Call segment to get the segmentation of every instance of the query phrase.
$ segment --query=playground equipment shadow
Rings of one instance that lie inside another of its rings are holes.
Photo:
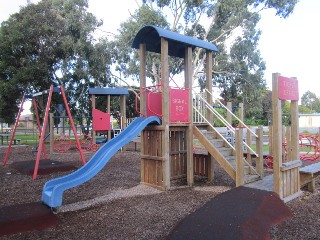
[[[148,195],[121,196],[95,206],[71,212],[61,212],[55,215],[59,220],[58,224],[44,230],[32,230],[15,234],[0,236],[0,239],[113,239],[166,239],[170,233],[187,216],[191,216],[211,202],[227,198],[226,204],[219,208],[220,213],[227,215],[226,208],[237,214],[236,210],[246,209],[237,204],[237,198],[229,196],[233,191],[228,192],[229,189],[235,190],[233,181],[215,164],[215,179],[213,183],[203,181],[197,182],[194,188],[183,187],[177,184],[175,190]],[[110,161],[106,167],[93,179],[75,189],[67,190],[64,200],[64,205],[78,204],[116,192],[129,190],[140,184],[140,155],[136,152],[118,152]],[[50,179],[67,174],[64,172],[58,172],[39,176],[34,182],[30,176],[22,174],[9,166],[17,160],[35,159],[30,150],[15,148],[8,166],[0,168],[0,195],[0,209],[9,206],[21,206],[21,204],[40,204],[41,193],[44,183]],[[318,218],[320,211],[319,201],[320,193],[305,195],[287,204],[294,214],[293,218],[280,225],[274,226],[271,232],[271,239],[319,239],[320,224]],[[49,159],[74,164],[80,163],[78,153],[62,155],[58,154]],[[277,212],[275,202],[266,196],[265,207],[257,208],[268,212]],[[254,223],[249,229],[259,225],[259,219],[252,218]],[[0,158],[5,154],[0,151]],[[254,206],[249,196],[250,205]],[[319,181],[316,186],[319,190]],[[19,210],[18,214],[24,212]]]

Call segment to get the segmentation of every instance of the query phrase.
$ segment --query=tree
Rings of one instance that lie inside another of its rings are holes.
[[[110,72],[111,56],[106,50],[108,43],[104,41],[94,44],[92,33],[102,22],[97,20],[92,13],[87,12],[88,0],[42,0],[37,4],[29,4],[1,24],[0,35],[0,115],[6,122],[13,122],[17,107],[23,92],[32,93],[48,89],[51,84],[64,86],[68,94],[68,101],[73,113],[84,114],[88,96],[87,91],[89,86],[104,85],[110,83]]]
[[[310,109],[307,107],[303,105],[299,105],[299,113],[302,114],[308,114],[316,112],[315,111]]]
[[[301,100],[302,105],[310,109],[311,111],[320,112],[320,100],[316,95],[316,94],[310,91],[307,91],[302,95]]]
[[[125,22],[120,25],[120,34],[115,43],[121,53],[116,57],[118,68],[128,76],[138,77],[138,54],[129,47],[127,43],[132,43],[133,38],[140,28],[147,24],[151,24],[174,31],[199,38],[216,44],[221,52],[213,60],[213,83],[219,87],[225,101],[231,101],[235,104],[244,103],[246,117],[258,116],[262,118],[261,95],[265,90],[265,84],[264,75],[265,65],[257,48],[260,32],[256,27],[260,17],[260,12],[268,8],[276,8],[276,14],[282,17],[286,17],[292,12],[297,0],[272,1],[264,0],[251,1],[233,0],[220,0],[216,1],[204,0],[195,1],[187,0],[176,1],[164,0],[143,0],[139,9]],[[199,85],[203,87],[203,72],[205,61],[204,52],[200,49],[195,49],[193,60],[195,66],[193,75],[195,80],[199,80]],[[160,63],[154,56],[150,54],[147,69],[147,75],[155,81],[159,75]],[[182,62],[174,60],[170,65],[171,72],[177,74],[183,71]]]

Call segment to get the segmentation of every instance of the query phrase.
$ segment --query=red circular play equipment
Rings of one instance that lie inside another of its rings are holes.
[[[70,137],[64,134],[61,134],[54,139],[53,146],[54,150],[60,153],[66,153],[71,148],[72,144],[76,144],[70,138]],[[94,152],[98,150],[99,146],[98,144],[93,144],[93,140],[92,137],[86,134],[80,134],[82,135],[78,135],[79,142],[80,144],[81,150],[89,151],[93,151]]]
[[[54,150],[58,152],[63,153],[67,152],[71,147],[71,141],[70,137],[64,134],[62,134],[58,136],[54,139],[53,146]]]
[[[270,169],[273,169],[273,157],[269,155],[265,157],[264,160],[264,166]]]
[[[300,156],[300,160],[307,161],[315,161],[319,159],[320,158],[319,143],[318,137],[314,135],[300,134],[299,136]],[[273,169],[273,157],[271,156],[267,156],[264,160],[264,165],[269,168]],[[283,156],[286,157],[287,155],[287,143],[283,141],[282,145],[283,149]]]
[[[320,157],[319,148],[319,141],[317,137],[318,136],[302,134],[300,135],[299,135],[300,155],[300,159],[306,161],[315,161]]]
[[[79,139],[80,145],[82,149],[83,150],[90,151],[92,146],[92,137],[86,134],[81,134],[80,136],[79,134]]]

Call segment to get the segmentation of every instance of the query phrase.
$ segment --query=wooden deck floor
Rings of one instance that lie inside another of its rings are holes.
[[[245,187],[248,187],[263,190],[268,191],[272,191],[273,193],[274,189],[273,174],[265,177],[261,180],[245,185]]]

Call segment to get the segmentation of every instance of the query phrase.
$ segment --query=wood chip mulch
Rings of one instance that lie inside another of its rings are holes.
[[[215,164],[215,179],[212,183],[204,180],[196,182],[194,187],[190,188],[178,183],[173,184],[172,190],[165,192],[149,192],[148,188],[140,187],[140,153],[131,151],[116,153],[102,171],[97,174],[94,178],[78,187],[65,192],[63,199],[63,206],[80,206],[76,210],[68,211],[61,211],[55,214],[59,219],[59,223],[53,227],[41,230],[36,230],[1,236],[0,239],[111,239],[166,239],[171,231],[187,216],[194,212],[223,192],[235,187],[234,182],[219,166]],[[32,180],[31,176],[24,174],[12,167],[12,164],[21,161],[29,161],[36,158],[29,146],[14,146],[8,162],[6,166],[0,166],[0,207],[23,204],[36,203],[41,200],[42,188],[46,181],[56,177],[65,175],[69,172],[54,172],[47,175],[38,175],[37,180]],[[320,205],[319,182],[316,183],[317,192],[312,194],[307,192],[301,197],[286,204],[293,213],[293,217],[285,222],[272,228],[270,232],[271,239],[320,239]],[[81,162],[77,151],[64,154],[53,154],[49,156],[51,160],[69,164],[81,168]],[[0,159],[4,158],[6,148],[0,148]],[[93,153],[86,153],[85,156],[88,161]],[[88,204],[97,200],[97,204]]]

